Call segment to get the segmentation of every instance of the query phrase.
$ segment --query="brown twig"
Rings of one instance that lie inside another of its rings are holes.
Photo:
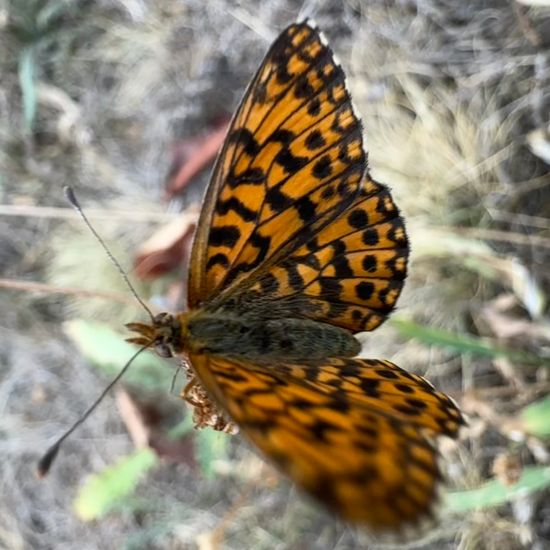
[[[538,246],[546,248],[550,248],[550,238],[543,237],[536,235],[526,235],[508,231],[470,227],[461,227],[455,226],[451,227],[435,226],[428,226],[427,229],[432,229],[436,231],[443,231],[449,233],[455,233],[460,235],[472,237],[484,240],[493,241],[506,242],[526,246]]]
[[[53,285],[31,281],[23,281],[12,279],[0,279],[0,288],[4,288],[29,292],[35,292],[47,294],[59,294],[76,296],[90,298],[100,298],[118,302],[126,305],[130,304],[135,305],[134,299],[130,296],[120,293],[105,291],[88,290],[75,287],[58,287]]]
[[[121,210],[86,209],[86,214],[90,219],[111,220],[127,220],[140,222],[164,222],[169,221],[180,215],[178,213],[156,212]],[[78,218],[76,212],[71,208],[49,207],[29,205],[20,205],[0,204],[0,216],[14,216],[43,218],[66,219],[74,220]]]
[[[231,505],[225,513],[216,527],[210,532],[210,541],[214,549],[219,548],[223,539],[224,534],[227,527],[234,519],[240,510],[250,498],[252,495],[253,491],[257,485],[257,480],[250,480],[242,490],[239,496]]]

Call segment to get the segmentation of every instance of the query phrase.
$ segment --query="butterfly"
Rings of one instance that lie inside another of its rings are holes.
[[[434,441],[439,434],[455,438],[464,418],[453,401],[421,377],[405,371],[386,360],[356,358],[362,348],[354,334],[377,328],[392,312],[406,278],[409,247],[403,220],[387,187],[369,177],[362,126],[347,89],[345,75],[323,35],[310,20],[289,25],[273,43],[250,84],[232,120],[205,196],[192,250],[188,286],[188,310],[179,314],[160,313],[151,324],[131,323],[127,326],[138,334],[128,340],[144,346],[154,346],[162,356],[182,356],[191,378],[182,396],[195,407],[195,424],[233,432],[236,425],[257,449],[304,490],[345,520],[365,527],[376,533],[395,532],[417,524],[431,514],[441,476]]]

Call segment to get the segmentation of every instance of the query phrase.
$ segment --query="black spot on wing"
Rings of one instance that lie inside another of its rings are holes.
[[[355,289],[357,297],[365,301],[369,300],[371,298],[374,291],[374,285],[367,281],[362,281],[356,285]]]
[[[313,130],[307,137],[305,141],[306,147],[310,150],[315,150],[320,148],[324,146],[326,142],[322,134],[319,130]]]
[[[348,402],[341,398],[340,398],[331,403],[331,409],[340,412],[344,413],[348,412],[351,407],[351,406]]]
[[[360,369],[356,362],[348,360],[339,370],[339,372],[342,376],[349,377],[355,377],[360,375]]]
[[[286,146],[288,146],[296,137],[295,133],[289,130],[279,128],[271,134],[267,140],[269,142],[275,142],[280,143]]]
[[[262,262],[265,258],[270,248],[271,242],[271,238],[267,236],[266,238],[257,232],[252,234],[249,242],[253,246],[258,249],[258,254],[256,259],[254,262],[254,267]]]
[[[362,264],[363,269],[367,272],[371,272],[372,273],[376,271],[377,267],[377,259],[375,255],[372,255],[368,254],[363,257]]]
[[[336,193],[336,192],[333,185],[327,185],[323,190],[321,194],[321,198],[328,200],[332,198],[333,198]]]
[[[380,193],[376,206],[376,211],[382,214],[386,214],[386,219],[388,219],[393,215],[397,215],[398,211],[388,191],[384,191],[383,193]]]
[[[353,270],[350,267],[348,259],[344,256],[340,256],[332,262],[332,266],[334,267],[335,271],[335,276],[338,278],[350,278],[354,276]]]
[[[278,64],[276,71],[276,79],[279,84],[285,84],[291,81],[295,74],[289,72],[288,55],[279,55],[280,59],[276,60]]]
[[[246,128],[239,128],[234,130],[233,130],[227,138],[228,142],[233,143],[237,145],[242,145],[245,153],[252,157],[256,156],[261,149],[252,132]]]
[[[319,419],[309,428],[310,433],[314,435],[314,437],[320,440],[325,441],[327,436],[326,435],[327,432],[336,428],[333,425],[323,420]]]
[[[396,280],[404,280],[406,277],[406,262],[401,262],[398,268],[397,261],[399,259],[403,260],[407,257],[407,252],[400,250],[401,255],[395,258],[386,261],[386,265],[388,269],[392,272],[392,277]]]
[[[225,268],[229,267],[229,261],[227,255],[222,253],[217,253],[209,258],[208,263],[207,261],[206,268],[207,270],[211,268],[216,265],[219,265]]]
[[[304,286],[304,279],[300,274],[298,270],[298,264],[295,262],[284,262],[281,266],[286,270],[290,287],[294,290],[297,291],[301,290]]]
[[[359,310],[356,309],[352,311],[352,319],[356,321],[358,321],[362,319],[363,317],[363,313]]]
[[[308,158],[293,155],[290,149],[286,148],[281,149],[274,159],[276,163],[283,167],[287,174],[293,174],[300,170],[304,166],[308,163]]]
[[[394,386],[396,389],[404,393],[411,394],[415,392],[414,388],[406,384],[400,383],[396,383]]]
[[[347,220],[350,226],[356,229],[361,229],[367,226],[369,222],[367,213],[361,209],[354,209],[349,213]]]
[[[209,237],[209,244],[212,246],[223,246],[230,247],[234,246],[237,242],[241,235],[240,231],[237,226],[233,226],[225,225],[227,226],[214,227],[211,229]]]
[[[395,410],[404,414],[408,416],[415,416],[419,415],[421,411],[415,408],[400,404],[397,404],[393,405],[394,410]]]
[[[317,161],[313,167],[312,172],[317,179],[321,180],[330,176],[332,172],[331,160],[328,155],[325,155]]]
[[[292,204],[292,200],[280,190],[280,187],[271,187],[266,193],[265,197],[265,201],[275,212],[280,212],[288,208]]]
[[[313,117],[319,115],[321,108],[321,106],[319,98],[315,97],[309,103],[307,107],[308,114]]]
[[[422,410],[426,409],[428,405],[425,402],[418,399],[412,398],[407,398],[406,401],[409,406]]]
[[[342,286],[338,279],[332,278],[320,277],[318,281],[321,288],[321,297],[326,300],[335,299],[339,298],[341,294],[342,290]]]
[[[259,281],[262,291],[269,294],[277,292],[280,286],[279,282],[275,276],[270,273],[266,273]]]
[[[295,97],[299,99],[303,99],[311,97],[315,94],[315,90],[309,81],[307,75],[303,75],[298,79],[294,89],[294,93]]]
[[[403,222],[401,218],[396,218],[392,223],[392,228],[388,232],[388,238],[395,242],[397,244],[401,246],[406,246],[407,240],[405,230]]]
[[[252,94],[255,103],[262,105],[266,103],[267,99],[267,82],[258,82],[253,89]]]
[[[301,220],[305,223],[309,222],[315,217],[316,213],[316,205],[309,197],[305,196],[297,200],[294,205],[297,210]]]
[[[364,231],[362,236],[362,240],[365,245],[370,246],[375,246],[379,243],[379,239],[377,231],[375,229],[369,228]]]
[[[334,240],[330,245],[333,250],[334,254],[334,257],[345,254],[346,252],[346,247],[345,243],[341,240]]]
[[[350,139],[350,140],[345,142],[340,145],[338,155],[338,159],[343,163],[347,165],[353,164],[357,162],[364,162],[364,153],[362,150],[357,158],[357,156],[353,156],[358,153],[354,150],[356,142]],[[354,131],[358,127],[355,125],[350,129],[349,127],[347,131]],[[354,137],[360,137],[359,135]],[[353,152],[350,154],[350,150]]]
[[[228,173],[226,181],[228,186],[233,189],[234,189],[243,184],[255,184],[259,185],[265,182],[265,175],[262,169],[255,167],[253,168],[249,168],[240,174],[235,174],[232,170]]]
[[[396,373],[389,369],[379,368],[381,369],[376,369],[376,374],[386,379],[398,379],[399,377]]]
[[[245,206],[237,197],[232,197],[224,201],[219,201],[216,206],[216,213],[220,215],[225,215],[231,210],[238,214],[243,220],[247,222],[254,221],[257,215],[254,211]]]

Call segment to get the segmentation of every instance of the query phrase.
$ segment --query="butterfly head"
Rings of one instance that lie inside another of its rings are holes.
[[[154,316],[152,324],[146,324],[137,322],[125,324],[127,328],[137,333],[137,335],[125,340],[128,342],[147,347],[154,348],[157,353],[162,357],[171,357],[180,354],[183,350],[182,329],[179,317],[164,312]]]

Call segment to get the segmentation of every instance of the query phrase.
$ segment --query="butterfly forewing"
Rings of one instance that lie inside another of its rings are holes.
[[[363,150],[361,125],[353,110],[343,72],[318,30],[306,22],[289,26],[274,43],[253,80],[230,126],[225,145],[218,159],[204,205],[193,250],[189,283],[189,304],[191,308],[219,297],[223,290],[235,282],[265,268],[276,257],[285,256],[329,223],[352,202],[359,191],[367,157]]]

